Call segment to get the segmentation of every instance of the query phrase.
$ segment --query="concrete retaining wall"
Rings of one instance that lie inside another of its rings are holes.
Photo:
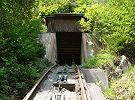
[[[43,45],[44,47],[45,45],[46,51],[45,49],[46,53],[45,58],[47,58],[49,62],[54,63],[55,63],[55,62],[57,59],[57,48],[56,44],[57,46],[56,41],[57,43],[56,38],[56,33],[42,33],[40,37],[40,40]]]
[[[100,85],[102,90],[106,90],[104,89],[108,88],[108,80],[107,73],[105,72],[101,69],[82,69],[82,71],[84,75],[85,79],[87,83],[95,83]]]

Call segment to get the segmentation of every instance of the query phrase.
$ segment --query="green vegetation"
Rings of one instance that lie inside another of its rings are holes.
[[[48,15],[51,15],[55,13],[84,13],[86,20],[82,19],[80,22],[83,27],[83,31],[89,31],[89,34],[96,36],[97,39],[105,45],[105,51],[100,51],[95,57],[91,58],[86,62],[85,66],[90,68],[103,66],[101,65],[106,64],[112,64],[115,57],[114,55],[118,55],[125,54],[133,64],[135,61],[135,19],[135,13],[134,15],[135,7],[135,0],[107,0],[106,2],[100,3],[96,0],[98,2],[93,2],[93,0],[2,0],[0,4],[0,99],[7,100],[22,99],[24,96],[34,84],[36,80],[41,74],[43,69],[47,69],[47,67],[43,60],[41,64],[38,63],[41,62],[36,60],[44,55],[44,49],[40,43],[38,43],[38,35],[44,30],[41,21],[42,18]],[[116,92],[111,87],[108,93],[112,93],[116,99]],[[133,83],[134,80],[127,78],[129,82]],[[120,83],[121,79],[118,80],[118,86]],[[130,84],[124,83],[128,86]],[[129,92],[132,94],[133,92]]]
[[[84,65],[83,66],[83,67],[88,68],[96,68],[97,66],[97,58],[95,57],[92,57],[88,58]]]
[[[93,68],[102,67],[104,65],[113,65],[113,64],[115,57],[115,56],[106,50],[102,50],[99,52],[98,53],[95,57],[91,57],[87,59],[86,64],[85,62],[84,67],[89,68]]]
[[[119,54],[119,55],[124,54],[131,60],[129,61],[135,62],[135,55],[133,55],[135,52],[135,32],[134,28],[135,24],[135,20],[134,13],[133,13],[135,9],[135,1],[133,0],[113,0],[109,0],[105,3],[96,3],[91,6],[87,6],[85,12],[85,17],[89,20],[87,21],[86,21],[83,19],[80,21],[84,28],[84,31],[88,31],[99,39],[106,47],[108,49],[112,52]]]
[[[109,87],[104,93],[107,99],[108,98],[110,100],[134,100],[135,98],[135,68],[133,68],[135,67],[131,68],[124,74],[123,74],[121,78],[117,79],[112,79],[112,81],[110,85],[110,89]]]
[[[39,0],[39,6],[38,6],[40,14],[42,17],[49,15],[52,15],[56,13],[71,13],[73,11],[72,4],[71,0],[48,0],[50,1],[46,0],[40,0],[42,1]]]
[[[102,67],[102,65],[110,64],[109,65],[108,67],[112,67],[116,66],[113,63],[118,60],[117,56],[119,56],[123,54],[126,55],[133,64],[135,63],[135,28],[134,30],[135,24],[135,13],[134,15],[135,7],[135,1],[133,0],[107,0],[106,2],[100,3],[96,3],[91,2],[90,4],[86,4],[85,7],[80,6],[78,11],[77,7],[78,12],[83,12],[85,13],[84,17],[88,19],[87,20],[83,19],[82,18],[80,22],[83,27],[82,31],[86,31],[90,34],[96,37],[104,46],[106,52],[102,52],[103,50],[99,51],[95,57],[89,58],[88,59],[84,65],[84,66],[89,68]],[[135,99],[135,79],[134,74],[135,68],[131,68],[127,73],[123,74],[121,78],[115,79],[111,79],[110,84],[110,88],[108,88],[105,92],[106,97],[110,100],[131,100]]]
[[[35,83],[37,79],[40,75],[42,71],[43,70],[47,67],[46,64],[42,64],[42,66],[38,66],[36,63],[38,58],[42,57],[44,54],[44,49],[41,44],[37,42],[38,40],[38,34],[41,32],[42,28],[41,20],[33,14],[32,9],[35,5],[35,1],[33,0],[25,0],[21,1],[15,0],[2,0],[0,4],[0,55],[0,100],[9,100],[22,99],[24,96]]]

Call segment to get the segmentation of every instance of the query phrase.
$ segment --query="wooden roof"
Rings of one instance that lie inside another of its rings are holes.
[[[57,32],[80,32],[81,30],[81,24],[80,26],[79,21],[84,15],[85,14],[80,14],[66,13],[57,13],[59,14],[55,14],[52,16],[48,16],[44,19],[46,19],[46,24],[48,28],[48,32],[56,33]]]

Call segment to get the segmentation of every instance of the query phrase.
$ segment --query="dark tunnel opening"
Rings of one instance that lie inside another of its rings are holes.
[[[81,49],[82,33],[80,32],[58,32],[60,33],[56,33],[57,45],[57,51],[58,63],[61,65],[66,64],[70,65],[74,62],[75,64],[80,65],[81,63]]]

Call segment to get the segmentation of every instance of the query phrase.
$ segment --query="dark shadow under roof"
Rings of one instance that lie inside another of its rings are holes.
[[[51,16],[47,16],[46,18],[51,18],[54,17],[52,18],[61,17],[83,17],[85,15],[82,13],[57,13]]]

